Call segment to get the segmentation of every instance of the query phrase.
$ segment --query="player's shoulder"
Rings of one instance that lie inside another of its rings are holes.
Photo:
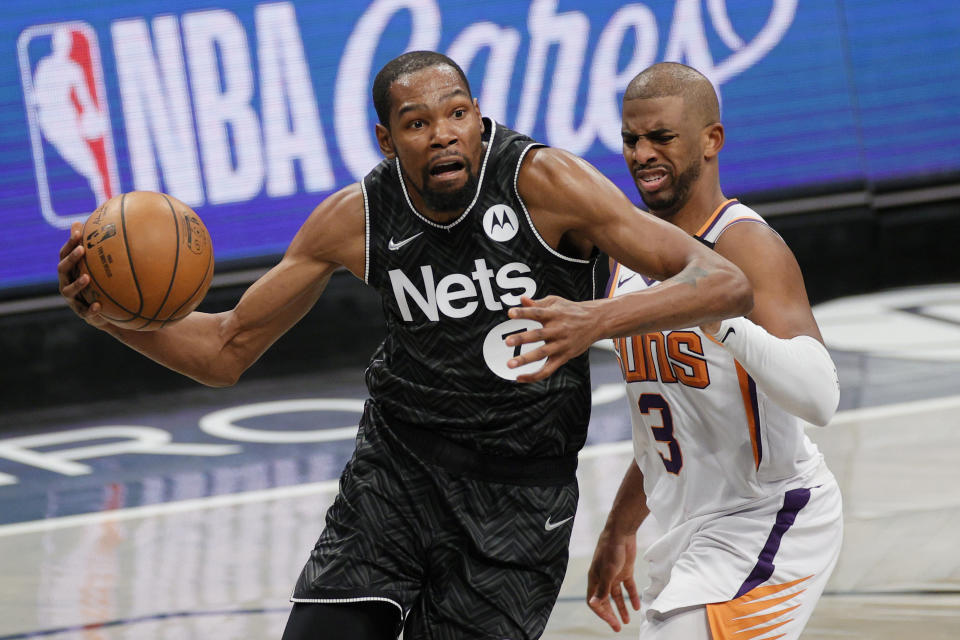
[[[743,223],[753,223],[740,227],[744,229],[750,229],[754,227],[769,229],[769,226],[762,216],[733,197],[726,200],[717,207],[703,223],[700,228],[695,234],[700,240],[712,246],[716,244],[721,237],[734,228]]]
[[[331,194],[315,207],[307,220],[307,224],[321,224],[331,232],[336,228],[342,228],[347,231],[359,224],[361,233],[364,215],[364,199],[360,183],[353,183]]]
[[[742,269],[753,282],[758,278],[779,277],[784,273],[795,271],[797,267],[796,260],[790,248],[776,230],[759,214],[749,207],[738,202],[734,201],[714,222],[711,228],[698,236],[719,253]]]
[[[580,171],[594,168],[587,161],[568,151],[552,147],[538,146],[527,152],[525,164],[521,167],[521,176],[525,174],[543,178],[552,178],[562,176],[574,171]]]
[[[359,183],[353,183],[330,195],[314,208],[298,233],[293,245],[300,250],[317,258],[336,262],[351,267],[352,261],[351,250],[355,247],[362,247],[365,236],[365,210],[363,194]]]
[[[526,155],[517,175],[517,185],[521,196],[530,203],[543,201],[547,206],[556,207],[566,204],[581,206],[595,194],[591,187],[605,180],[589,162],[565,150],[549,147],[538,147],[530,150]]]

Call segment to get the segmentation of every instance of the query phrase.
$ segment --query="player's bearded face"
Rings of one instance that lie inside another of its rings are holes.
[[[469,159],[461,155],[438,158],[429,165],[423,168],[421,174],[421,195],[428,208],[435,211],[457,211],[465,209],[473,199],[477,188],[478,178]],[[465,180],[460,186],[445,184],[437,180],[436,176],[447,168],[465,173]]]
[[[695,160],[677,175],[671,167],[655,167],[659,169],[667,171],[667,178],[672,184],[665,189],[652,192],[645,191],[642,178],[637,177],[639,171],[648,170],[641,167],[635,174],[635,182],[643,202],[652,213],[677,211],[686,203],[690,196],[692,188],[700,176],[702,166]]]

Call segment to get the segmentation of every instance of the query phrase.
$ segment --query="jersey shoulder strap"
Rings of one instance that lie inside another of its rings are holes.
[[[694,236],[698,239],[712,248],[724,232],[733,225],[742,222],[756,222],[767,225],[766,221],[757,213],[735,199],[729,199],[719,206],[704,223]]]

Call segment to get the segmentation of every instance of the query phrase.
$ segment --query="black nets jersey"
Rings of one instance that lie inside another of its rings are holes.
[[[585,441],[591,401],[588,361],[586,353],[568,362],[546,380],[531,384],[515,383],[517,371],[507,369],[506,362],[516,351],[504,343],[506,336],[535,324],[528,320],[508,320],[507,309],[520,304],[521,295],[539,298],[553,294],[577,301],[594,298],[596,251],[588,261],[565,256],[550,247],[536,231],[516,188],[517,174],[528,150],[543,145],[484,118],[486,142],[476,195],[461,217],[441,225],[418,213],[409,198],[396,160],[384,160],[362,180],[366,222],[366,250],[365,281],[380,292],[387,329],[386,337],[367,368],[366,380],[372,398],[388,423],[393,420],[425,429],[475,451],[508,456],[537,457],[568,455],[580,449]],[[525,366],[529,372],[540,368],[540,364]]]

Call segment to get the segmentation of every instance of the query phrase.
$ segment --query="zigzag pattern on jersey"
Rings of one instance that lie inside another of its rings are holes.
[[[418,354],[413,358],[391,358],[387,368],[373,367],[369,373],[378,375],[372,381],[378,402],[386,414],[410,423],[426,425],[471,448],[477,448],[476,426],[483,425],[482,450],[513,456],[557,456],[580,448],[589,416],[589,383],[586,354],[576,359],[562,371],[537,385],[520,385],[502,380],[487,369],[481,347],[489,329],[506,320],[507,305],[501,311],[488,311],[481,302],[474,315],[458,319],[442,317],[439,323],[428,320],[420,309],[411,304],[412,322],[404,322],[396,312],[394,300],[384,296],[384,314],[390,327],[387,348],[394,353]],[[431,228],[402,251],[411,250],[404,258],[404,264],[457,265],[476,252],[478,233],[483,235],[479,215],[448,232]],[[485,255],[472,257],[467,266],[475,268],[472,261],[481,257],[492,271],[518,259],[509,244],[489,243]],[[533,265],[539,295],[545,295],[540,288],[553,292],[546,283],[569,277],[557,264]],[[421,273],[409,272],[413,283],[422,285]],[[435,281],[449,274],[434,268]],[[572,430],[570,424],[583,424],[584,428]]]
[[[707,604],[707,613],[713,640],[773,640],[784,637],[788,634],[767,635],[792,622],[795,618],[782,619],[801,606],[800,602],[787,607],[789,602],[804,592],[804,588],[782,595],[776,595],[811,579],[812,575],[786,583],[757,587],[736,599],[722,603]]]
[[[399,269],[423,297],[427,297],[423,268],[430,267],[434,287],[445,276],[457,273],[471,279],[479,259],[494,273],[511,262],[525,265],[529,272],[514,275],[532,278],[537,284],[536,296],[555,294],[570,299],[588,299],[592,294],[592,263],[571,263],[548,253],[530,227],[513,187],[519,159],[533,140],[492,123],[486,129],[495,133],[475,204],[463,217],[444,226],[431,225],[409,209],[394,164],[383,162],[364,179],[369,208],[369,282],[381,295],[388,335],[367,371],[367,383],[372,396],[388,417],[432,430],[468,448],[505,456],[559,456],[578,450],[585,440],[590,406],[588,356],[576,358],[544,382],[522,386],[499,378],[488,369],[481,348],[490,329],[507,320],[507,307],[499,296],[520,291],[502,289],[493,277],[487,282],[500,309],[488,309],[477,281],[476,309],[465,318],[452,318],[440,313],[437,321],[430,320],[411,296],[407,299],[411,320],[403,320],[389,272]],[[493,205],[507,205],[517,214],[517,235],[502,243],[489,238],[483,228],[483,214]],[[415,236],[414,240],[392,251],[388,246]]]
[[[350,596],[394,598],[409,615],[407,633],[415,637],[450,638],[474,637],[481,628],[494,637],[519,639],[537,637],[544,627],[563,580],[572,521],[548,532],[543,525],[550,516],[557,521],[575,513],[578,495],[575,483],[554,487],[513,487],[454,477],[420,461],[377,429],[365,424],[363,439],[344,473],[341,490],[326,517],[327,525],[302,573],[293,597],[297,600],[330,601]],[[417,625],[425,625],[431,633],[417,634]]]

